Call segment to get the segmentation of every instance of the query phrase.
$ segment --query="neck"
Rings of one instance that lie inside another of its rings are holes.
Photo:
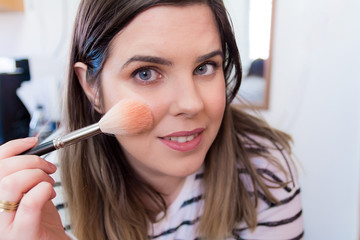
[[[148,183],[158,192],[160,193],[165,201],[167,207],[169,207],[176,198],[180,192],[185,182],[186,176],[175,176],[167,175],[158,171],[149,169],[148,167],[137,161],[134,160],[129,162],[133,169]],[[131,156],[125,152],[128,159],[131,159]]]
[[[153,177],[149,178],[145,177],[145,180],[152,186],[161,194],[165,201],[167,207],[168,207],[172,204],[179,194],[185,182],[186,178],[187,177],[178,177],[160,176],[156,176],[158,177]]]
[[[185,182],[186,177],[182,178],[172,179],[172,181],[169,181],[169,179],[162,181],[161,185],[162,186],[158,185],[159,192],[162,193],[164,199],[168,207],[172,204],[179,194],[180,193]]]
[[[178,179],[162,177],[164,178],[159,177],[158,178],[149,180],[145,178],[144,178],[146,182],[148,182],[156,191],[160,193],[167,207],[168,208],[175,200],[179,194],[182,189],[183,186],[186,178],[176,178]],[[162,210],[163,209],[159,209],[157,205],[150,199],[148,199],[149,195],[143,195],[142,200],[147,209],[151,209],[149,217],[150,217],[151,221],[156,221],[158,215]]]

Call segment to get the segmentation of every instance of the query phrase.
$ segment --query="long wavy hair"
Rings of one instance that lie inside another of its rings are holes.
[[[258,148],[247,148],[244,139],[251,135],[266,138],[281,145],[290,152],[290,136],[270,127],[262,120],[233,107],[230,102],[235,98],[241,82],[242,72],[239,54],[231,24],[222,0],[83,0],[80,4],[75,23],[69,66],[69,74],[66,84],[62,124],[67,132],[98,122],[102,115],[94,109],[94,105],[86,96],[80,85],[74,70],[74,63],[83,61],[87,66],[87,82],[97,88],[101,99],[101,72],[109,54],[109,48],[114,37],[140,13],[153,6],[162,5],[187,6],[193,4],[206,4],[211,8],[218,26],[225,58],[223,64],[227,101],[224,117],[218,133],[208,152],[204,164],[205,202],[204,211],[197,232],[207,239],[221,239],[228,236],[236,223],[245,221],[250,228],[256,228],[257,191],[254,191],[255,196],[251,196],[239,178],[238,167],[243,168],[250,176],[254,189],[260,189],[269,200],[276,202],[263,178],[250,162],[250,155],[266,155],[260,143],[255,142]],[[148,238],[148,230],[156,215],[161,212],[166,212],[166,204],[160,193],[142,179],[129,164],[116,138],[108,135],[99,135],[66,148],[60,151],[62,179],[70,214],[72,231],[80,239],[132,239],[143,240]],[[278,163],[279,168],[284,171]]]

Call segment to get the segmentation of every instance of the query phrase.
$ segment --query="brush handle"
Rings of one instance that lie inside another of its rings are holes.
[[[18,155],[35,155],[40,156],[49,153],[53,151],[67,146],[81,141],[88,138],[92,137],[100,133],[101,133],[101,131],[98,123],[95,123],[95,124],[88,126],[72,132],[66,135],[59,137],[55,138],[55,139],[41,144]]]
[[[55,146],[53,145],[53,141],[50,141],[43,143],[34,147],[34,148],[28,150],[18,155],[35,155],[40,156],[46,154],[55,150],[56,150]]]

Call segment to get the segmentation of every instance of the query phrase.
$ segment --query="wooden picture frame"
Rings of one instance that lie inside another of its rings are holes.
[[[239,47],[240,55],[242,60],[243,68],[243,74],[242,83],[238,94],[237,99],[234,99],[233,104],[239,107],[244,108],[249,108],[261,110],[265,110],[269,109],[270,103],[271,74],[273,51],[274,39],[274,35],[276,11],[276,0],[270,0],[271,4],[271,9],[269,9],[270,19],[268,42],[264,44],[268,44],[268,55],[267,59],[255,58],[251,58],[243,55],[246,54],[250,55],[248,50],[241,49],[241,42]],[[258,64],[257,60],[262,61],[262,77],[257,79],[253,78],[250,80],[249,74],[252,68],[251,64]],[[234,25],[235,35],[237,32],[237,27],[236,19],[240,19],[235,17]],[[230,13],[230,17],[233,18],[232,14],[240,14],[247,15],[243,12],[239,11],[239,13],[236,12]],[[244,38],[244,34],[240,30],[239,39]],[[253,0],[247,0],[249,4]],[[250,58],[252,61],[250,66],[249,62]],[[248,32],[252,31],[250,26]],[[254,82],[252,87],[250,81]],[[251,40],[249,40],[249,45],[251,44]],[[250,19],[249,22],[250,25]]]

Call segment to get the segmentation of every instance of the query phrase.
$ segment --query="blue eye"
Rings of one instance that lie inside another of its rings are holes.
[[[215,63],[207,63],[203,64],[199,66],[194,70],[194,74],[199,75],[206,75],[204,76],[210,75],[214,73],[216,69]]]
[[[145,80],[146,81],[150,79],[151,79],[152,74],[151,71],[152,70],[144,70],[140,72],[139,71],[138,75],[141,80]]]
[[[141,81],[142,82],[150,82],[155,80],[159,78],[161,78],[161,74],[159,74],[156,70],[149,68],[140,68],[134,72],[133,77],[137,80]]]

